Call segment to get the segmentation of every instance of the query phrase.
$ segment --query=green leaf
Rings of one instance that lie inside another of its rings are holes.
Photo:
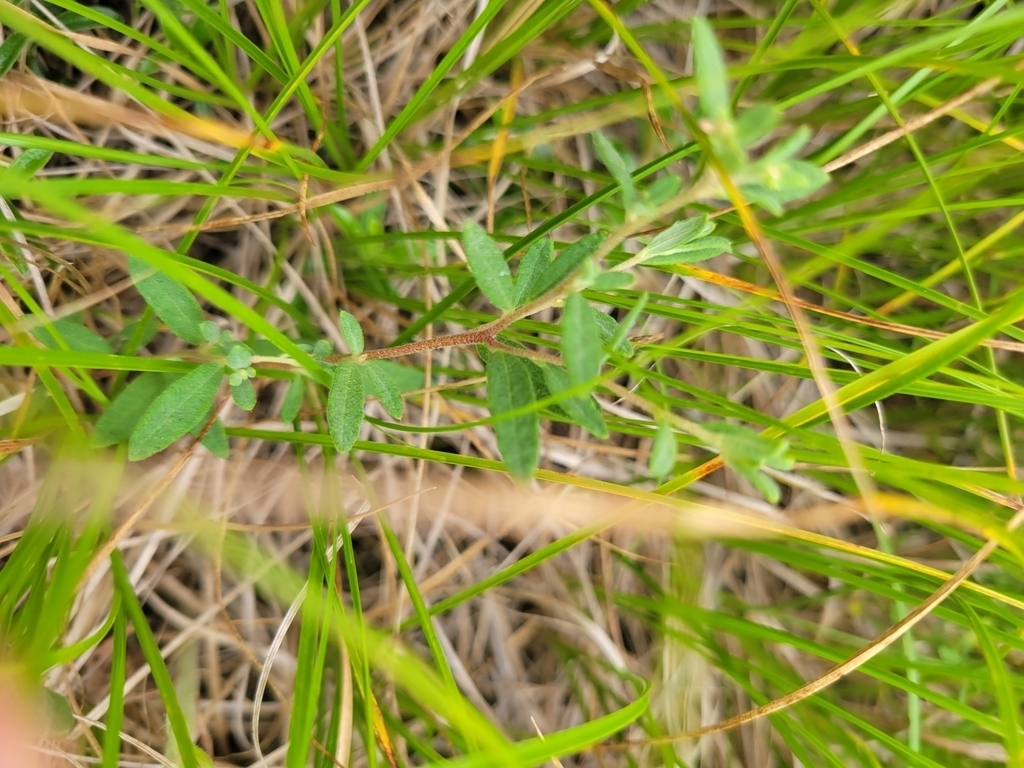
[[[784,440],[765,437],[745,427],[724,422],[711,422],[701,426],[705,433],[702,437],[710,447],[718,451],[725,464],[745,478],[771,503],[778,503],[781,496],[779,487],[773,479],[760,470],[765,466],[781,470],[792,469],[793,461],[789,454],[789,443]]]
[[[253,356],[252,352],[245,344],[237,343],[232,346],[228,352],[226,359],[226,365],[230,368],[235,371],[246,369],[251,365]]]
[[[540,452],[539,414],[535,410],[513,417],[495,421],[494,428],[504,464],[512,477],[519,481],[526,481],[532,478],[538,464]],[[494,352],[487,366],[488,409],[495,418],[514,410],[532,405],[535,401],[535,395],[526,366],[518,357],[505,352]]]
[[[364,418],[364,390],[360,370],[360,365],[350,360],[343,360],[335,369],[327,405],[327,420],[330,431],[338,450],[344,453],[350,451],[358,438],[359,430]]]
[[[0,46],[0,78],[7,74],[17,61],[27,41],[26,36],[20,33],[13,33],[8,36]]]
[[[405,393],[422,389],[425,385],[425,375],[422,370],[402,364],[393,360],[376,360],[372,362],[377,369],[385,370],[396,383],[400,392]]]
[[[223,424],[218,417],[213,423],[201,442],[201,444],[217,457],[227,459],[230,454],[230,449],[226,432]]]
[[[53,154],[52,151],[34,148],[23,150],[4,172],[30,178],[47,165]],[[5,71],[3,67],[3,47],[7,44],[6,40],[4,45],[0,47],[0,77]],[[7,39],[18,38],[16,34]]]
[[[655,236],[651,241],[638,255],[643,255],[645,259],[674,252],[675,249],[694,240],[711,234],[715,228],[715,224],[709,220],[706,214],[679,221]]]
[[[109,354],[113,351],[107,340],[79,323],[63,318],[52,321],[52,326],[67,345],[69,349],[77,351],[96,352]],[[61,348],[51,330],[44,325],[32,330],[32,335],[50,349],[57,349]]]
[[[644,204],[652,208],[658,208],[679,193],[682,185],[682,179],[675,175],[666,175],[655,180],[642,190],[641,196]]]
[[[693,263],[731,251],[731,243],[725,238],[710,235],[716,225],[708,219],[706,213],[701,216],[679,221],[656,236],[638,255],[641,263],[647,266]]]
[[[493,239],[475,222],[469,221],[464,224],[462,241],[469,267],[482,293],[499,309],[507,311],[515,308],[513,283],[509,267],[501,250]]]
[[[650,474],[656,478],[662,478],[668,475],[675,465],[677,456],[677,443],[675,433],[668,421],[659,420],[657,430],[650,453],[648,466]]]
[[[736,138],[741,147],[749,147],[755,144],[769,134],[779,123],[781,119],[781,113],[775,105],[759,104],[746,109],[738,115],[735,121]]]
[[[167,374],[149,372],[142,374],[131,381],[110,404],[95,424],[92,437],[92,444],[97,447],[104,447],[120,443],[129,438],[145,412],[167,386],[171,379]]]
[[[139,421],[132,433],[129,443],[128,458],[133,461],[141,460],[162,451],[203,421],[212,407],[223,376],[223,367],[217,363],[208,363],[198,367],[170,385],[155,399]]]
[[[360,325],[354,316],[347,311],[341,310],[339,313],[339,326],[349,352],[353,356],[357,356],[361,355],[364,349],[365,342],[363,332]]]
[[[220,329],[217,323],[207,319],[200,324],[200,332],[204,339],[209,343],[216,343],[220,337]]]
[[[692,42],[698,94],[702,111],[708,117],[716,121],[728,120],[730,115],[728,79],[723,52],[711,27],[703,17],[695,16],[692,20]]]
[[[810,138],[811,132],[807,126],[800,126],[788,136],[784,137],[773,145],[769,151],[765,153],[759,162],[769,166],[793,159],[806,144]]]
[[[238,407],[246,411],[250,411],[255,407],[257,400],[257,395],[253,383],[248,379],[244,379],[231,387],[231,395],[234,402]]]
[[[332,354],[333,352],[333,347],[330,341],[323,339],[319,339],[315,343],[311,353],[312,357],[316,360],[320,360]]]
[[[619,326],[611,340],[607,343],[615,350],[630,357],[633,353],[633,348],[627,338],[628,333],[631,331],[639,316],[645,307],[649,297],[649,293],[643,292],[638,298]]]
[[[553,251],[553,239],[545,237],[532,244],[520,261],[514,285],[513,296],[513,303],[517,308],[526,304],[533,294],[533,289],[541,275],[551,262]]]
[[[636,192],[630,172],[623,157],[618,152],[612,144],[602,133],[596,133],[592,134],[596,152],[603,163],[617,183],[622,192],[624,208],[627,212],[633,208],[636,198]]]
[[[204,320],[202,309],[190,291],[162,272],[154,272],[146,263],[129,256],[128,260],[129,272],[135,281],[138,291],[172,333],[182,339],[192,344],[201,345],[205,340],[200,327]]]
[[[401,420],[404,412],[404,406],[402,396],[398,386],[386,367],[379,365],[380,361],[372,361],[365,365],[365,371],[371,383],[373,390],[377,395],[385,409],[394,419]]]
[[[547,293],[563,283],[567,279],[582,265],[584,261],[593,255],[605,238],[604,233],[598,232],[587,236],[561,252],[558,256],[544,271],[538,279],[531,293],[531,300]]]
[[[626,331],[618,338],[621,327],[612,317],[599,311],[591,306],[592,312],[597,323],[599,336],[602,344],[609,346],[615,351],[626,356],[631,356],[633,352],[633,347],[626,338]]]
[[[564,398],[557,403],[572,422],[580,425],[596,437],[606,439],[609,435],[609,431],[598,406],[592,397],[588,395],[583,397],[577,396]],[[544,364],[543,369],[544,379],[548,390],[554,395],[571,387],[567,370],[561,367],[549,364]]]
[[[635,280],[635,276],[627,272],[609,272],[598,275],[590,284],[589,288],[596,291],[611,291],[623,289],[629,287]]]
[[[679,264],[691,264],[706,260],[722,254],[732,252],[732,243],[725,238],[717,236],[709,236],[677,247],[673,252],[650,258],[643,262],[643,266],[661,266]]]
[[[282,404],[280,417],[282,421],[289,424],[294,422],[299,414],[303,398],[304,390],[304,382],[301,376],[296,376],[291,381]]]
[[[47,730],[59,735],[66,735],[70,733],[76,724],[74,713],[70,703],[67,698],[49,689],[44,687],[42,704],[43,718]]]
[[[588,302],[579,293],[571,293],[566,300],[561,325],[562,329],[561,348],[564,362],[568,372],[570,382],[575,386],[592,380],[597,376],[604,358],[597,322]]]

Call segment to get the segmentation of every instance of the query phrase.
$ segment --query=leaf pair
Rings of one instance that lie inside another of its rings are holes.
[[[143,374],[130,383],[112,403],[97,422],[93,437],[94,444],[101,446],[115,444],[129,437],[128,458],[133,461],[145,459],[165,449],[183,436],[201,427],[210,414],[224,375],[223,366],[217,363],[206,363],[168,384],[165,375],[149,373]]]
[[[469,267],[481,291],[495,307],[507,312],[518,308],[558,287],[574,274],[597,249],[604,238],[604,234],[596,233],[585,237],[562,252],[552,261],[553,243],[547,238],[535,242],[522,257],[515,280],[512,276],[504,254],[492,237],[473,221],[467,221],[463,229],[462,243]]]
[[[365,349],[365,340],[361,327],[355,317],[344,310],[339,315],[339,326],[352,358],[343,360],[335,367],[327,405],[327,416],[328,426],[336,447],[342,452],[349,452],[357,440],[364,417],[364,402],[367,390],[376,394],[386,411],[398,421],[404,414],[404,405],[400,388],[389,372],[383,361],[362,361],[358,359]]]
[[[647,266],[655,266],[696,263],[733,250],[730,241],[725,238],[710,235],[716,226],[705,213],[700,216],[677,222],[656,236],[651,241],[636,257],[637,261]]]

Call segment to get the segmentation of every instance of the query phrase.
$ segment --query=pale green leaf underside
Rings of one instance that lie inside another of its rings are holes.
[[[535,410],[510,418],[497,420],[494,425],[498,444],[505,466],[513,478],[522,481],[532,478],[539,460],[539,416]],[[517,357],[504,352],[494,352],[487,366],[487,379],[488,405],[492,415],[497,417],[514,410],[531,405],[535,402],[535,395],[525,363]]]
[[[342,452],[349,452],[357,440],[364,415],[364,389],[358,364],[350,360],[343,360],[336,368],[327,403],[327,421],[333,439],[338,450]]]
[[[464,227],[462,241],[469,267],[482,293],[497,307],[502,310],[511,310],[515,307],[513,283],[509,267],[501,250],[493,239],[475,222],[467,221]]]

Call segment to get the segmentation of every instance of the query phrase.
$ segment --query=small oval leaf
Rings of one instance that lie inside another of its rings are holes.
[[[255,407],[257,400],[257,395],[253,383],[248,379],[243,379],[238,384],[231,386],[231,395],[234,402],[238,407],[246,411],[250,411]]]
[[[513,303],[517,308],[527,303],[533,294],[533,289],[541,275],[550,264],[553,253],[553,239],[545,237],[532,244],[520,261],[515,280],[513,296]]]
[[[97,421],[92,436],[92,444],[97,447],[104,447],[120,443],[129,438],[145,412],[167,386],[170,378],[167,374],[148,372],[140,375],[127,385],[110,404]]]
[[[538,464],[540,452],[539,415],[535,410],[514,417],[495,421],[494,428],[504,464],[512,477],[519,481],[527,481],[532,478]],[[526,366],[518,357],[505,352],[494,352],[487,366],[487,386],[489,411],[495,417],[535,403],[535,395]]]
[[[401,420],[404,412],[404,404],[399,386],[391,376],[386,367],[379,365],[379,361],[372,361],[365,366],[365,371],[374,391],[387,412],[396,420]]]
[[[663,478],[670,472],[676,463],[677,453],[677,444],[675,434],[670,424],[666,421],[659,420],[657,432],[652,447],[649,458],[649,471],[652,476],[658,478]]]
[[[339,326],[349,352],[353,356],[360,356],[363,352],[365,343],[363,332],[359,323],[353,315],[345,310],[339,311]]]
[[[359,432],[364,416],[364,392],[359,363],[349,360],[344,360],[336,366],[327,404],[327,419],[329,428],[338,451],[347,452],[351,450],[358,438]]]
[[[493,239],[475,222],[469,221],[464,224],[462,241],[469,267],[481,291],[497,308],[507,311],[513,309],[515,305],[513,297],[513,283],[509,267],[501,250]]]
[[[208,363],[198,367],[171,385],[161,393],[146,411],[132,433],[129,443],[128,458],[133,461],[144,459],[163,450],[201,423],[211,410],[223,377],[223,367],[217,363]]]
[[[605,238],[605,233],[599,232],[587,236],[562,251],[539,277],[531,293],[531,299],[545,294],[557,287],[573,274],[583,263],[587,259],[593,255]]]
[[[204,318],[202,309],[191,292],[164,273],[154,270],[145,263],[130,256],[128,260],[129,270],[139,292],[173,334],[192,344],[199,345],[205,341],[201,328]]]

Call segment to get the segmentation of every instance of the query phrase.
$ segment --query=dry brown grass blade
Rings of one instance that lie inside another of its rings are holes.
[[[940,340],[950,334],[898,323],[857,315],[826,307],[795,297],[792,301],[802,308],[818,314],[836,318],[852,324],[872,327],[900,334],[935,340]],[[670,268],[675,272],[681,275],[724,287],[738,290],[775,301],[782,301],[780,295],[772,289],[756,285],[733,277],[712,272],[688,265],[680,265]],[[997,339],[986,339],[979,345],[1016,352],[1024,352],[1024,343]]]
[[[163,135],[170,131],[204,141],[236,148],[273,149],[265,138],[224,122],[185,114],[175,117],[163,115],[137,107],[124,106],[29,75],[13,72],[0,79],[0,111],[4,112],[9,121],[40,118],[72,126],[102,128],[120,126],[155,135]]]
[[[523,83],[524,75],[521,59],[517,58],[512,62],[511,81],[511,93],[501,110],[500,117],[500,127],[492,146],[492,155],[488,164],[487,173],[487,231],[493,231],[495,210],[495,186],[506,151],[507,140],[509,132],[508,125],[514,119],[520,87]]]
[[[902,125],[855,148],[824,166],[823,170],[830,173],[853,163],[926,126],[962,105],[979,97],[990,91],[1002,81],[1000,77],[992,77],[981,82],[966,91],[924,114],[907,120]]]
[[[19,452],[38,441],[38,438],[23,438],[21,439],[9,438],[7,439],[0,439],[0,457],[10,456]]]

